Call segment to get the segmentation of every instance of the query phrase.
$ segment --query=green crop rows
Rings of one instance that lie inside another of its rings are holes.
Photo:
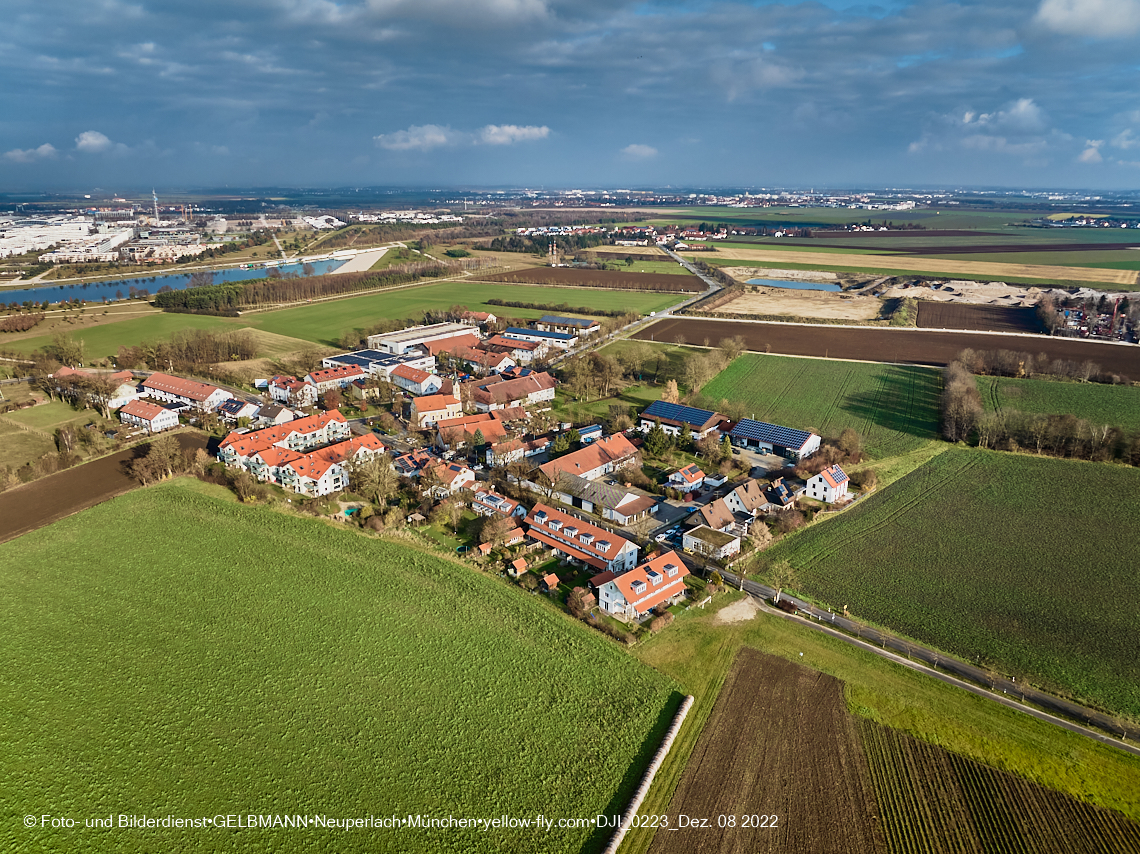
[[[841,515],[791,536],[765,553],[766,564],[787,557],[797,570],[802,591],[837,608],[847,605],[852,613],[959,656],[1090,702],[1110,711],[1140,718],[1140,662],[1135,655],[1135,631],[1140,619],[1140,578],[1135,569],[1140,549],[1140,470],[1110,465],[953,448]]]
[[[704,387],[702,393],[713,402],[723,399],[745,403],[749,417],[798,429],[815,429],[826,437],[836,437],[848,426],[860,432],[870,451],[877,456],[890,456],[912,450],[934,436],[938,425],[939,372],[927,368],[746,354],[740,357]]]
[[[7,805],[0,841],[5,850],[136,851],[282,850],[299,851],[574,851],[600,849],[606,830],[307,830],[221,831],[202,829],[127,831],[24,829],[20,816],[46,813],[79,818],[124,813],[186,817],[225,814],[320,814],[340,818],[421,814],[437,817],[584,816],[616,812],[627,802],[680,700],[672,682],[621,651],[616,645],[530,596],[454,563],[312,520],[215,500],[174,483],[127,495],[0,546],[0,609],[3,621],[0,737],[6,748],[0,779]]]
[[[1028,379],[1011,379],[995,377],[977,377],[979,391],[988,410],[1014,410],[1037,414],[1072,414],[1093,424],[1117,426],[1129,430],[1140,429],[1140,388],[1097,384]]]

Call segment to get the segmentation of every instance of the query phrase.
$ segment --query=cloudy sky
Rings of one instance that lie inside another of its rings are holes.
[[[1140,0],[936,0],[736,2],[685,0],[200,0],[190,3],[109,0],[4,0],[0,48],[0,189],[123,189],[220,185],[606,186],[905,186],[949,184],[1130,189],[1140,187]]]

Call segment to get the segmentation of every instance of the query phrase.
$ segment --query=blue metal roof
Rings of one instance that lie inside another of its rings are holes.
[[[509,327],[503,333],[504,336],[511,337],[511,334],[555,339],[556,340],[573,340],[576,336],[565,333],[549,332],[525,328]]]
[[[702,426],[715,416],[716,412],[658,400],[654,402],[642,412],[641,417],[652,420],[657,418],[679,422],[695,426]]]
[[[329,357],[328,360],[344,365],[355,365],[364,369],[375,363],[387,363],[404,358],[394,354],[373,350],[362,350],[350,353]]]
[[[749,419],[742,419],[730,433],[733,438],[742,438],[757,442],[761,442],[796,449],[801,448],[810,438],[812,434],[806,431],[798,430]]]
[[[573,326],[585,328],[596,325],[598,325],[598,321],[591,319],[548,315],[544,315],[538,322],[558,325]]]

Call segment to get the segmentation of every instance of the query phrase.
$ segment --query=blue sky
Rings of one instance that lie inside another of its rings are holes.
[[[0,41],[0,190],[284,185],[741,186],[905,186],[950,184],[1129,189],[1140,187],[1140,0],[1026,0],[1022,2],[728,2],[585,0],[197,0],[187,3],[112,0],[5,0]]]

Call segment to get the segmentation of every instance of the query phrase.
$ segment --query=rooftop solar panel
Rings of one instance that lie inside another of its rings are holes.
[[[742,419],[732,431],[730,435],[737,438],[743,438],[757,442],[763,442],[790,448],[801,448],[808,440],[812,434],[806,431],[792,429],[750,419]]]
[[[658,400],[654,402],[643,411],[642,416],[650,419],[661,418],[697,426],[703,425],[715,416],[716,412]]]

